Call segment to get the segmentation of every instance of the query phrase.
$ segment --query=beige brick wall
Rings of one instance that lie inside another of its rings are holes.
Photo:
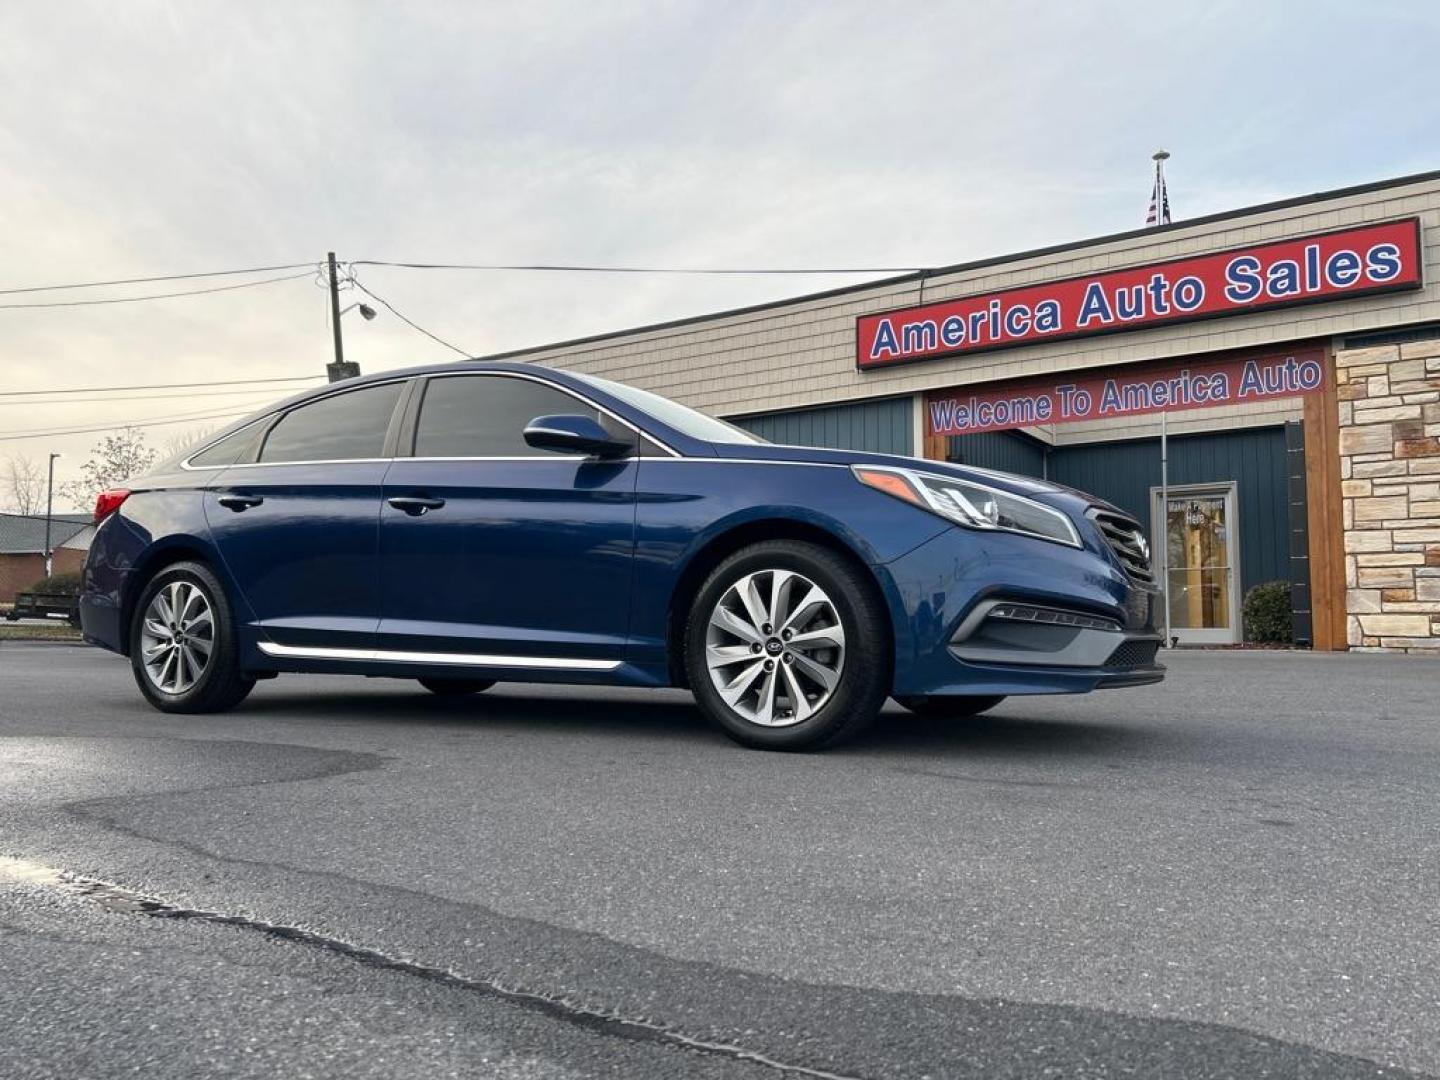
[[[789,304],[672,327],[630,333],[566,347],[541,347],[522,354],[522,358],[616,378],[724,416],[831,403],[1242,347],[1270,345],[1440,319],[1440,181],[1430,180],[1141,236],[932,277],[923,285],[925,302],[1279,239],[1284,237],[1412,215],[1423,219],[1427,286],[1413,292],[1331,302],[1100,337],[1035,345],[861,373],[855,369],[854,338],[856,316],[914,304],[922,300],[917,282],[883,285],[835,296],[802,298]]]
[[[1338,393],[1346,578],[1347,637],[1352,649],[1421,652],[1440,657],[1440,340],[1410,344],[1344,351],[1336,355]]]

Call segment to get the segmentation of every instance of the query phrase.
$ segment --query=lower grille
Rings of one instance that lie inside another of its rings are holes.
[[[1115,555],[1130,578],[1146,585],[1154,585],[1156,578],[1151,564],[1149,546],[1142,528],[1139,523],[1128,517],[1111,511],[1094,508],[1087,514],[1100,530],[1107,544]]]
[[[1120,644],[1109,657],[1104,665],[1108,668],[1120,668],[1124,669],[1153,666],[1160,644],[1156,639],[1131,639]]]

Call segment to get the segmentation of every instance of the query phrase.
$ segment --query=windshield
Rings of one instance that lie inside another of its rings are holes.
[[[717,419],[653,393],[601,378],[574,372],[568,373],[643,411],[656,419],[687,436],[710,442],[736,444],[766,444],[767,440],[727,422]]]

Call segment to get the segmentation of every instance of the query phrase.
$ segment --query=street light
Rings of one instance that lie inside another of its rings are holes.
[[[358,308],[361,316],[367,321],[373,320],[377,314],[375,310],[366,304],[361,302],[355,302],[340,311],[342,317],[351,310]]]
[[[44,557],[44,575],[47,579],[52,576],[53,566],[51,543],[52,529],[54,465],[56,459],[64,455],[60,452],[50,452],[49,457],[47,479],[47,500],[45,524]]]

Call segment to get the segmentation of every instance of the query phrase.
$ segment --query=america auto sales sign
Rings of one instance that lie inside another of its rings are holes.
[[[1306,303],[1337,300],[1420,286],[1423,280],[1419,218],[1411,217],[1151,264],[971,296],[859,317],[856,332],[858,368],[871,370],[909,362],[1183,322]]]

